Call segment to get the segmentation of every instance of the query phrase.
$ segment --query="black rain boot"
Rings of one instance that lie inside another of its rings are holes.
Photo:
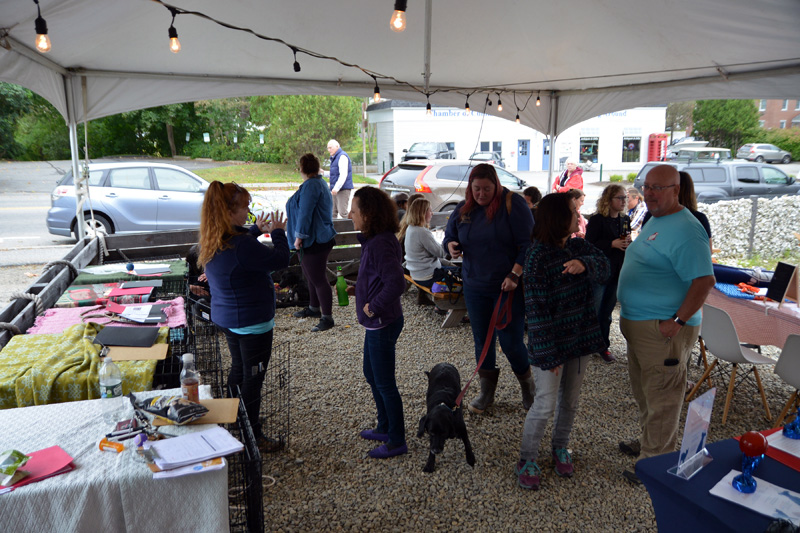
[[[483,414],[486,409],[494,403],[495,392],[499,376],[499,369],[489,370],[479,369],[478,373],[480,380],[480,395],[476,398],[468,405],[468,409],[473,413],[478,414]]]

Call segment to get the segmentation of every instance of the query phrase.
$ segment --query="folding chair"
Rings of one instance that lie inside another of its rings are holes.
[[[781,426],[792,408],[796,410],[800,402],[800,335],[789,335],[782,350],[774,371],[785,383],[795,388],[794,392],[790,397],[780,415],[775,426],[776,428]]]
[[[740,376],[739,383],[743,382],[748,376],[751,371],[754,375],[766,414],[767,421],[772,419],[760,377],[756,365],[775,364],[775,361],[741,345],[731,318],[724,310],[705,304],[703,308],[703,319],[701,327],[701,336],[708,351],[712,353],[716,358],[707,368],[695,386],[686,398],[687,402],[691,400],[703,382],[720,361],[726,362],[732,365],[723,415],[722,424],[726,423],[728,413],[736,382],[736,376],[739,364],[753,365],[749,371]]]

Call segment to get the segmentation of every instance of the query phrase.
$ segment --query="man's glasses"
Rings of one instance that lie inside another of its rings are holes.
[[[675,186],[675,184],[663,186],[656,186],[646,185],[647,184],[643,185],[642,186],[643,193],[644,192],[648,191],[659,192],[665,189],[670,188]]]

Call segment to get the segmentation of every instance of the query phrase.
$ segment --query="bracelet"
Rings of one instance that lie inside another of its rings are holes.
[[[677,313],[676,313],[672,316],[672,320],[680,326],[683,326],[687,323],[678,317]]]
[[[520,276],[513,271],[512,271],[505,277],[517,283],[519,282]]]

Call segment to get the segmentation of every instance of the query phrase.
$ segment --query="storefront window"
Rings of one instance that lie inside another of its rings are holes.
[[[640,154],[641,137],[623,137],[622,148],[622,162],[628,163],[639,162],[641,161]]]
[[[598,154],[599,137],[580,137],[580,162],[584,162],[589,161],[593,163],[598,163]]]

